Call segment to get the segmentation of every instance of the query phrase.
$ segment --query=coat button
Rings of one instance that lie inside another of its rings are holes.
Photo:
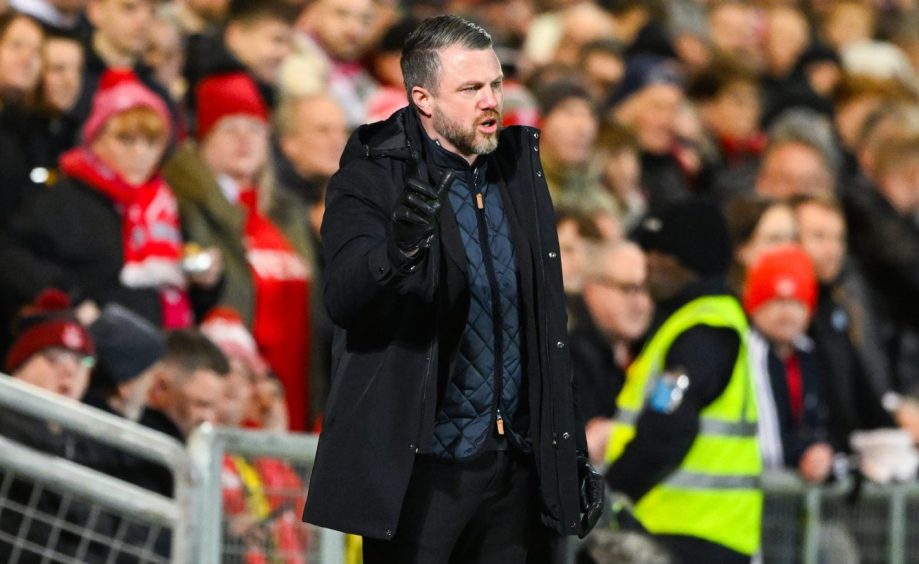
[[[385,531],[385,535],[388,537],[391,537],[393,533],[392,532],[392,531],[388,529]]]
[[[575,521],[573,521],[568,524],[569,528],[574,529],[575,529],[577,525]]]
[[[534,132],[533,135],[534,139],[538,139],[539,138],[539,134],[538,132]]]
[[[562,349],[565,347],[565,343],[561,341],[557,341],[556,345],[558,349]]]
[[[534,146],[533,148],[535,152],[538,152],[539,150],[538,146]]]
[[[415,448],[415,445],[413,444],[409,444],[409,448],[412,450],[416,449]]]
[[[557,257],[558,256],[556,252],[552,251],[551,250],[548,254],[549,258],[551,258],[553,259]]]
[[[568,432],[564,432],[562,435],[562,438],[566,440],[570,438],[570,434]]]
[[[537,171],[536,174],[538,177],[542,177],[543,174],[542,171]]]

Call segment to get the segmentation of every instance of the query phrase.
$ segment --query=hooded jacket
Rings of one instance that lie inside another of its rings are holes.
[[[331,388],[303,520],[317,525],[380,539],[393,538],[416,456],[432,439],[434,413],[449,376],[469,306],[465,254],[453,211],[446,204],[439,213],[440,230],[431,247],[412,265],[396,262],[391,233],[391,214],[404,185],[409,164],[419,158],[418,174],[427,181],[440,177],[422,143],[421,128],[414,110],[404,108],[385,121],[360,127],[347,143],[338,172],[329,183],[322,232],[325,260],[324,301],[334,327]],[[576,450],[586,450],[583,426],[576,413],[566,338],[566,315],[554,213],[539,158],[538,129],[509,127],[500,133],[498,149],[486,158],[500,172],[499,183],[518,263],[523,359],[529,385],[522,395],[528,401],[531,415],[530,427],[544,524],[561,534],[580,533]]]

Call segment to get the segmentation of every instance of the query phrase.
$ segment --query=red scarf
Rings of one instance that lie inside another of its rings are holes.
[[[192,310],[185,287],[186,281],[181,268],[182,242],[177,202],[170,188],[159,175],[155,175],[141,185],[131,185],[87,148],[77,147],[61,155],[60,166],[62,173],[88,185],[113,201],[122,218],[122,234],[124,262],[120,275],[121,284],[130,288],[154,288],[160,290],[163,328],[170,329],[190,326],[192,322]]]
[[[289,428],[294,431],[305,431],[310,420],[309,407],[309,322],[308,309],[310,272],[308,264],[298,255],[285,235],[268,217],[259,212],[256,202],[256,190],[241,191],[240,202],[247,211],[244,240],[247,250],[247,257],[255,289],[255,308],[252,330],[259,350],[284,386],[289,416]]]

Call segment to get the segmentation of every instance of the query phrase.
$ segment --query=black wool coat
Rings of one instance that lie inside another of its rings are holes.
[[[381,539],[393,538],[416,455],[431,439],[437,399],[442,392],[466,319],[469,299],[465,275],[466,259],[452,210],[447,203],[441,210],[439,236],[413,270],[392,262],[391,214],[404,183],[412,151],[423,149],[421,128],[413,109],[399,111],[387,120],[359,128],[348,142],[339,171],[329,182],[322,232],[325,259],[324,302],[335,327],[330,391],[303,520],[317,525]],[[576,413],[566,334],[566,314],[553,209],[539,159],[538,130],[512,126],[501,132],[498,149],[489,157],[511,225],[511,237],[517,251],[524,358],[534,452],[544,524],[563,535],[580,532],[576,449],[586,450],[583,425]],[[420,166],[422,177],[440,178],[430,164]]]

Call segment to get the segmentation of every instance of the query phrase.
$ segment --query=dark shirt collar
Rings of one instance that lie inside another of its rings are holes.
[[[422,125],[420,128],[426,148],[434,163],[439,168],[451,168],[455,170],[465,171],[481,167],[486,161],[480,154],[471,166],[464,158],[457,154],[444,148],[440,143],[429,136]]]

